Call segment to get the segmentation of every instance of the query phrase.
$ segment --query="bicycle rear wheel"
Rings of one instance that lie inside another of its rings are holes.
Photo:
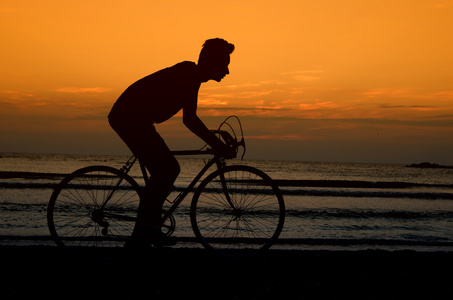
[[[215,171],[204,179],[194,194],[191,206],[191,221],[194,232],[204,247],[226,256],[241,257],[253,255],[269,248],[277,239],[283,228],[285,216],[285,207],[282,195],[278,187],[267,174],[257,169],[247,166],[234,165]]]
[[[135,223],[141,188],[131,177],[119,170],[106,166],[92,166],[77,170],[63,179],[55,189],[49,201],[47,215],[48,226],[52,237],[58,245],[63,247],[76,256],[83,258],[106,259],[115,257],[120,255],[125,241],[132,233]]]

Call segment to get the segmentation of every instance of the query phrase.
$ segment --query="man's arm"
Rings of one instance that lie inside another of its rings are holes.
[[[210,146],[211,146],[214,151],[222,153],[227,153],[228,149],[225,144],[216,137],[205,125],[199,118],[196,113],[196,104],[183,108],[183,122],[188,129],[190,130],[204,141]]]
[[[193,116],[187,116],[183,112],[183,122],[188,129],[190,130],[204,141],[211,146],[214,151],[218,151],[223,152],[226,148],[225,144],[220,141],[204,124],[198,117],[197,115]]]

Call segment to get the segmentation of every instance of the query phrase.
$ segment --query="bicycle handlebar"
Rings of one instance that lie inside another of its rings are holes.
[[[211,130],[214,134],[218,134],[221,136],[225,143],[228,148],[229,148],[237,154],[239,146],[243,147],[245,154],[245,142],[243,138],[239,143],[235,138],[233,138],[229,132],[222,130]],[[212,155],[216,154],[214,150],[207,148],[208,149],[200,150],[181,150],[171,151],[172,154],[177,156],[192,155]]]
[[[222,130],[211,130],[214,134],[219,134],[224,141],[227,147],[231,149],[236,154],[235,157],[236,157],[240,146],[242,146],[244,151],[243,152],[242,159],[245,154],[246,147],[245,146],[245,142],[243,136],[242,137],[241,141],[238,141],[236,135],[233,139],[233,137],[228,131]]]
[[[230,116],[223,122],[221,124],[217,130],[211,130],[211,132],[219,136],[220,139],[224,141],[226,145],[232,152],[234,151],[236,158],[240,145],[243,149],[243,151],[241,159],[243,159],[246,151],[246,147],[241,123],[237,116]],[[208,148],[203,150],[204,146],[201,150],[184,150],[170,151],[174,155],[214,155],[216,154],[213,150]],[[226,122],[231,118],[236,118],[239,124],[241,136],[241,140],[239,142],[233,127]],[[226,124],[230,128],[233,133],[234,137],[227,131],[219,129]]]

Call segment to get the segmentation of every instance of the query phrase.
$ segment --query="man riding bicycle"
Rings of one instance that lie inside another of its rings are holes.
[[[234,45],[222,39],[217,38],[205,41],[200,53],[198,63],[185,61],[147,76],[135,82],[125,90],[113,106],[108,117],[110,125],[150,173],[150,179],[147,183],[140,201],[137,215],[137,219],[132,236],[127,245],[133,247],[144,247],[151,244],[170,245],[176,243],[161,232],[161,214],[162,206],[180,171],[179,164],[161,137],[157,132],[154,125],[166,121],[182,109],[184,125],[209,145],[215,153],[227,158],[235,155],[230,149],[207,128],[197,115],[197,103],[198,93],[201,83],[213,80],[220,82],[229,72],[230,55],[234,50]]]

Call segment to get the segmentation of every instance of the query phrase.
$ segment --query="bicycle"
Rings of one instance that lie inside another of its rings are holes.
[[[206,146],[198,150],[171,151],[175,155],[210,155],[205,165],[191,183],[177,195],[170,208],[162,212],[162,230],[168,237],[175,231],[175,220],[173,213],[190,192],[194,191],[190,209],[190,222],[194,233],[199,242],[206,248],[222,255],[233,257],[244,257],[256,254],[268,249],[278,238],[284,225],[285,215],[285,203],[279,188],[267,174],[253,167],[242,165],[226,165],[226,159],[218,156]],[[124,243],[131,234],[136,220],[136,214],[143,188],[128,174],[138,158],[132,156],[121,169],[99,165],[82,168],[66,176],[55,188],[48,204],[47,216],[48,226],[52,237],[57,245],[64,248],[74,255],[85,258],[94,254],[98,258],[106,259],[120,256]],[[242,146],[242,160],[246,150],[242,126],[237,116],[230,116],[213,132],[225,142],[236,154]],[[235,118],[240,127],[241,135],[240,142],[233,128],[228,122],[230,118]],[[141,171],[146,184],[149,177],[144,166],[140,164]],[[202,179],[205,173],[214,165],[217,169]],[[221,128],[227,125],[232,134]],[[195,188],[200,179],[200,184]]]

